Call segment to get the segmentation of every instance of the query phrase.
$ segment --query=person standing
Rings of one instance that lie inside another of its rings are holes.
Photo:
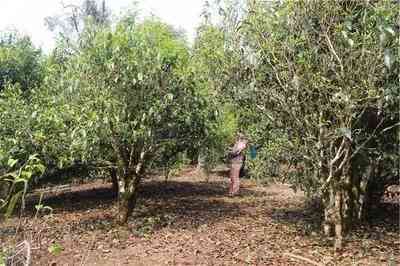
[[[240,186],[240,171],[243,165],[245,159],[244,150],[246,149],[248,142],[246,138],[241,134],[240,133],[235,144],[230,153],[230,174],[229,172],[230,181],[229,194],[230,196],[234,196],[238,194]]]

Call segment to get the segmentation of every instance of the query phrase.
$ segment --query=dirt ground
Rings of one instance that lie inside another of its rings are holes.
[[[17,234],[18,219],[14,218],[0,224],[0,251],[6,249],[24,239],[31,240],[33,265],[235,265],[400,265],[400,248],[399,205],[395,203],[382,203],[374,219],[367,224],[359,225],[355,231],[346,238],[346,245],[340,253],[333,253],[332,240],[320,236],[318,206],[307,203],[303,194],[299,192],[295,193],[289,186],[282,184],[275,184],[267,186],[257,186],[254,181],[243,179],[241,195],[233,198],[227,196],[228,179],[220,175],[212,175],[207,182],[196,175],[189,169],[178,177],[172,178],[166,183],[162,179],[154,178],[145,181],[141,193],[141,198],[134,214],[127,227],[114,227],[113,216],[116,211],[116,199],[111,190],[111,185],[98,181],[83,185],[73,186],[72,191],[46,197],[44,203],[54,209],[52,215],[40,215],[35,220],[34,212],[25,214]],[[27,210],[34,208],[28,204]]]

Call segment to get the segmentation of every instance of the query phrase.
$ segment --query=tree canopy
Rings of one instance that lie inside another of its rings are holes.
[[[5,87],[7,83],[14,84],[18,84],[24,92],[40,85],[43,78],[42,58],[42,54],[41,50],[34,47],[30,38],[21,34],[16,31],[7,31],[0,33],[0,91]]]

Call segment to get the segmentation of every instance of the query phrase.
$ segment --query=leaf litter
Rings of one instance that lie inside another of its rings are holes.
[[[49,195],[43,202],[53,208],[53,214],[33,219],[35,213],[27,213],[23,219],[23,228],[16,235],[14,228],[17,217],[0,224],[0,251],[8,249],[20,240],[29,239],[33,247],[33,265],[246,265],[400,265],[400,251],[398,219],[398,206],[389,206],[390,211],[377,214],[375,222],[361,225],[347,237],[346,245],[340,253],[334,254],[332,246],[332,241],[320,235],[320,225],[321,218],[319,213],[309,206],[304,195],[299,192],[295,193],[286,184],[273,184],[266,186],[257,186],[252,180],[242,179],[242,193],[237,197],[231,198],[227,196],[228,178],[218,175],[212,175],[207,182],[190,169],[166,183],[161,177],[153,177],[145,181],[142,188],[140,200],[133,216],[126,227],[116,227],[112,219],[117,209],[115,196],[111,191],[111,185],[99,181],[74,187],[72,191],[57,195]]]

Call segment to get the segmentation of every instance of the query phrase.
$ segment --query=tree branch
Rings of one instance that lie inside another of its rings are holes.
[[[336,60],[337,60],[339,64],[341,69],[341,73],[343,74],[344,73],[344,69],[342,61],[339,57],[335,50],[329,37],[327,32],[325,32],[324,36],[327,42],[329,49],[334,56]]]
[[[327,179],[322,186],[321,190],[319,191],[324,192],[331,181],[334,176],[336,172],[337,171],[333,171],[333,166],[342,156],[345,151],[345,149],[344,151],[346,137],[343,137],[341,144],[337,152],[336,151],[336,155],[329,163],[329,175]]]
[[[314,265],[318,266],[322,266],[323,265],[319,263],[311,260],[307,258],[297,255],[289,253],[284,253],[284,255],[289,257],[297,259],[308,263]]]
[[[129,169],[129,163],[125,153],[118,140],[117,134],[115,131],[114,126],[111,120],[109,121],[110,129],[112,134],[111,138],[112,142],[112,146],[114,150],[117,154],[117,158],[119,166],[125,169]],[[123,173],[126,174],[128,173]]]

